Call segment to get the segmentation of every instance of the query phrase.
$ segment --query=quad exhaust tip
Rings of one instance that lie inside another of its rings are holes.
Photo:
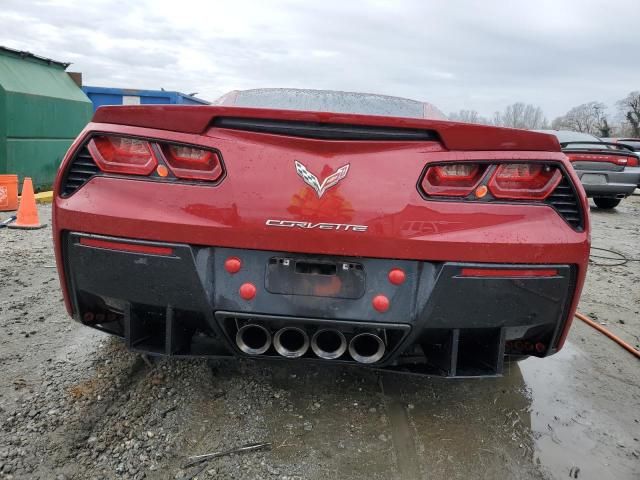
[[[367,364],[374,363],[378,361],[384,356],[386,347],[383,341],[379,336],[372,333],[361,333],[352,338],[349,344],[349,352],[352,358],[357,362]]]
[[[356,362],[364,364],[372,364],[382,359],[386,350],[385,343],[381,337],[373,333],[365,332],[354,336],[348,344],[343,333],[335,329],[321,329],[315,332],[311,340],[308,335],[303,329],[296,327],[285,327],[278,330],[273,337],[266,327],[256,324],[248,324],[241,327],[236,334],[236,344],[241,351],[249,355],[261,355],[267,352],[272,344],[278,354],[286,358],[298,358],[304,356],[310,347],[316,356],[322,359],[330,360],[340,358],[348,350],[350,355]]]
[[[236,334],[236,344],[241,351],[249,355],[262,355],[271,347],[272,339],[270,332],[263,326],[255,324],[248,324],[239,329]]]
[[[319,329],[313,336],[311,342],[311,347],[313,351],[319,358],[329,360],[336,359],[342,356],[347,349],[347,342],[343,333],[334,329]]]
[[[273,342],[275,350],[282,356],[288,358],[298,358],[303,356],[308,350],[310,343],[307,333],[302,329],[295,327],[285,327],[278,330],[274,336]]]

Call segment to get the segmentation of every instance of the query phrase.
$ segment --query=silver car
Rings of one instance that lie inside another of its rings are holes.
[[[538,130],[541,132],[553,134],[558,138],[563,151],[572,163],[588,197],[592,197],[597,207],[604,209],[611,209],[616,207],[620,201],[633,193],[640,183],[640,156],[633,148],[622,143],[606,142],[591,134],[562,130]]]

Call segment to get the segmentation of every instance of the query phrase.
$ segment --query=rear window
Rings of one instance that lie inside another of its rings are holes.
[[[334,91],[291,89],[259,89],[239,91],[231,103],[236,106],[247,107],[326,112],[388,116],[410,118],[446,119],[445,115],[431,104],[403,98],[372,94]],[[227,99],[234,97],[226,95],[219,100],[219,102],[227,103]]]

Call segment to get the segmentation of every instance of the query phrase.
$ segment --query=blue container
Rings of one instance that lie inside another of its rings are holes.
[[[132,105],[165,104],[202,105],[207,105],[211,103],[196,97],[173,91],[155,90],[142,90],[83,86],[82,89],[92,102],[94,111],[99,107],[105,105]]]

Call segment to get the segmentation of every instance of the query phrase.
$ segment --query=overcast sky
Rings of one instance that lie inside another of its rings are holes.
[[[510,103],[520,101],[540,105],[551,120],[573,106],[597,99],[611,106],[632,90],[640,90],[640,4],[639,0],[471,1],[375,1],[334,0],[304,1],[213,0],[205,1],[175,0],[134,1],[106,0],[0,0],[0,44],[73,64],[69,70],[83,72],[86,85],[199,92],[200,97],[211,100],[230,90],[263,87],[292,87],[357,91],[401,96],[431,102],[446,113],[470,108],[488,116]]]

